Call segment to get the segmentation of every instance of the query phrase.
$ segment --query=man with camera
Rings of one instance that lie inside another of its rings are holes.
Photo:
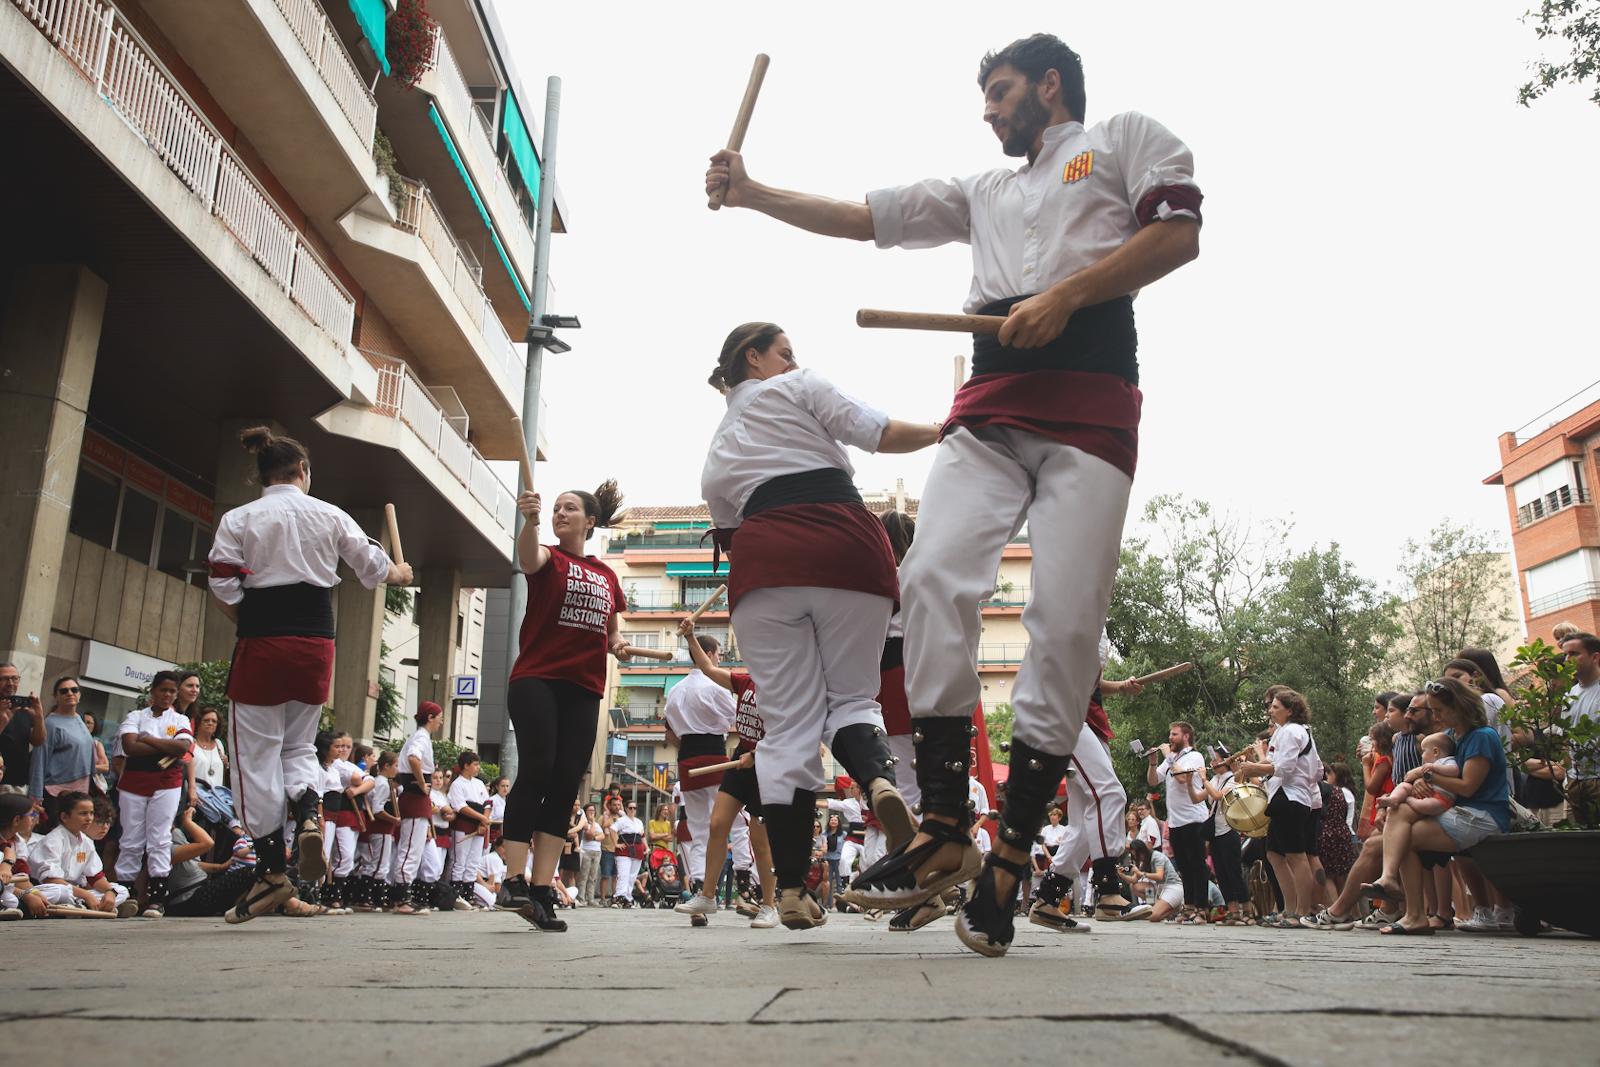
[[[5,766],[0,784],[27,787],[31,764],[30,760],[32,748],[44,744],[46,733],[43,708],[36,695],[19,696],[21,677],[19,669],[11,663],[0,663],[0,758]]]
[[[1207,901],[1206,841],[1212,816],[1207,805],[1194,799],[1191,783],[1205,774],[1206,759],[1194,746],[1195,731],[1190,723],[1180,721],[1170,724],[1168,743],[1148,753],[1147,783],[1153,787],[1164,782],[1170,848],[1184,885],[1185,905],[1177,922],[1203,924]]]

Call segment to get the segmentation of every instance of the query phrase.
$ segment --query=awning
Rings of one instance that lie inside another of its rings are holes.
[[[388,7],[386,0],[347,0],[358,25],[371,47],[380,64],[383,73],[388,76],[391,72],[391,68],[386,56],[386,22]]]
[[[619,685],[623,688],[634,688],[665,689],[668,677],[667,675],[629,675],[625,674],[620,677]]]
[[[531,304],[524,288],[503,247],[484,203],[435,105],[429,102],[429,116],[468,191],[504,267],[512,281],[525,310],[531,310]]]
[[[513,94],[507,91],[502,122],[502,129],[506,137],[509,150],[518,167],[523,183],[533,202],[537,206],[541,169],[531,139]]]
[[[709,560],[707,562],[697,562],[667,563],[666,575],[670,577],[724,577],[728,575],[729,565],[725,560],[714,570]]]

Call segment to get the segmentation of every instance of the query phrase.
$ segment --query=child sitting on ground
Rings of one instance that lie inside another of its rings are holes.
[[[43,917],[47,907],[45,900],[32,892],[26,848],[19,848],[21,834],[30,833],[34,823],[31,800],[26,794],[0,794],[0,921]]]
[[[1394,808],[1404,803],[1419,816],[1437,817],[1455,805],[1454,795],[1436,786],[1429,786],[1429,796],[1417,797],[1415,783],[1401,782],[1394,787],[1390,793],[1376,802],[1383,807]],[[1458,762],[1454,759],[1455,743],[1448,733],[1438,732],[1425,737],[1421,743],[1422,763],[1432,765],[1436,774],[1456,776],[1460,774]]]
[[[60,907],[86,907],[126,918],[138,913],[138,908],[125,887],[108,881],[93,841],[87,833],[94,821],[94,805],[90,796],[80,790],[61,794],[57,828],[31,845],[29,861],[36,887],[32,893],[42,896],[48,905]]]

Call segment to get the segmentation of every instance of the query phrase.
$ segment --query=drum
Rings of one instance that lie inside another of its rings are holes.
[[[1247,837],[1260,838],[1266,835],[1270,819],[1267,814],[1268,794],[1262,787],[1251,783],[1235,783],[1224,793],[1221,802],[1224,818],[1230,827]]]

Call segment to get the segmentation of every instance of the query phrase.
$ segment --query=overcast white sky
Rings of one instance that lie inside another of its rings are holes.
[[[1035,31],[1056,32],[1084,57],[1090,124],[1124,109],[1152,114],[1191,145],[1205,199],[1201,259],[1146,290],[1137,303],[1145,407],[1134,508],[1158,493],[1185,493],[1254,517],[1293,516],[1297,546],[1338,541],[1369,577],[1390,581],[1401,543],[1447,515],[1505,535],[1504,493],[1479,483],[1499,466],[1495,439],[1600,376],[1594,313],[1600,220],[1589,198],[1600,163],[1600,110],[1569,88],[1525,110],[1514,101],[1537,43],[1518,19],[1527,0],[1312,6],[1009,3],[972,19],[973,4],[808,4],[803,18],[768,14],[765,6],[530,4],[499,2],[533,117],[549,73],[565,83],[557,167],[573,232],[554,238],[552,310],[582,316],[572,353],[545,361],[552,461],[538,473],[543,488],[589,487],[614,474],[634,505],[697,502],[704,449],[723,407],[705,379],[731,326],[757,318],[785,325],[802,362],[897,417],[934,420],[946,411],[962,335],[860,331],[852,322],[858,306],[957,312],[970,280],[966,246],[906,253],[811,236],[747,211],[707,212],[701,187],[707,156],[724,143],[755,52],[773,61],[744,150],[752,175],[774,184],[853,199],[876,187],[1009,165],[981,116],[975,69],[984,51]],[[932,452],[856,459],[859,486],[922,488]]]

